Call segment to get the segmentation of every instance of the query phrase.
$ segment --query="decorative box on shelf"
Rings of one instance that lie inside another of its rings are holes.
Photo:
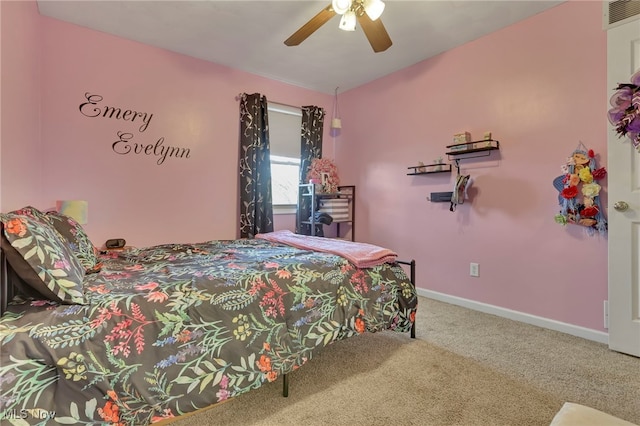
[[[465,143],[457,143],[459,144],[451,145],[451,151],[463,151],[467,149],[467,144]]]
[[[472,141],[471,140],[471,136],[469,132],[462,132],[460,133],[454,134],[453,139],[453,143],[456,144],[460,144],[468,142]]]

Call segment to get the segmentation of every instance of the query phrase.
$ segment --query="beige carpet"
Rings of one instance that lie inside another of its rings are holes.
[[[419,319],[422,331],[418,333],[418,337],[505,374],[514,379],[552,394],[565,401],[586,405],[640,425],[640,359],[609,350],[607,345],[562,333],[427,299],[421,298],[422,306],[427,309]]]
[[[281,382],[272,383],[177,424],[182,425],[212,424],[229,425],[316,425],[339,424],[388,425],[462,424],[467,425],[539,425],[549,423],[563,401],[499,374],[470,360],[420,340],[410,340],[407,335],[397,336],[386,333],[366,335],[337,343],[328,348],[318,357],[290,376],[290,397],[284,398],[280,395]]]
[[[583,404],[640,425],[640,359],[610,351],[606,345],[421,297],[417,320],[417,339],[413,340],[406,334],[388,332],[363,335],[333,344],[290,376],[290,397],[282,397],[282,379],[227,402],[171,422],[172,426],[209,425],[421,425],[501,426],[548,425],[565,401]]]
[[[212,408],[172,422],[173,426],[212,425],[413,425],[548,425],[565,400],[585,404],[635,423],[640,423],[640,360],[609,351],[604,345],[420,297],[417,339],[411,340],[408,335],[390,332],[363,335],[333,344],[290,376],[290,396],[283,399],[281,379]]]

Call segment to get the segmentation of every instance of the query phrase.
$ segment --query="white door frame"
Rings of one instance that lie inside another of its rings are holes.
[[[635,151],[630,140],[618,137],[613,126],[607,123],[608,127],[608,258],[608,300],[609,345],[610,349],[640,357],[640,153]],[[628,83],[630,77],[640,66],[640,14],[611,25],[604,24],[607,31],[607,95],[609,99],[614,93],[613,89],[620,83]],[[614,204],[619,201],[627,202],[629,207],[625,212],[616,209]],[[606,19],[606,8],[610,2],[604,2]],[[607,109],[610,108],[607,98]]]

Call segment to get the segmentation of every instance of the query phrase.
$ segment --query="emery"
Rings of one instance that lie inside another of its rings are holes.
[[[105,106],[101,108],[96,105],[103,100],[103,96],[86,92],[85,97],[87,101],[79,105],[80,112],[84,115],[92,118],[97,117],[112,118],[135,122],[139,117],[143,124],[141,124],[138,130],[143,133],[148,127],[154,113],[139,112],[127,109],[123,111],[120,107],[115,107]]]

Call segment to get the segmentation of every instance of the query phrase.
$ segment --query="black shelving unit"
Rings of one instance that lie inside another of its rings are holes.
[[[355,186],[351,185],[338,186],[338,192],[334,193],[315,193],[315,184],[310,183],[299,185],[298,207],[297,212],[300,224],[310,225],[310,235],[316,236],[316,227],[322,225],[316,221],[316,211],[323,211],[323,207],[319,207],[323,202],[335,199],[345,199],[348,207],[348,219],[334,218],[332,223],[336,223],[336,228],[337,238],[343,238],[343,232],[346,226],[350,226],[350,240],[355,242]],[[306,197],[310,202],[303,204],[307,207],[303,209],[301,200]]]

